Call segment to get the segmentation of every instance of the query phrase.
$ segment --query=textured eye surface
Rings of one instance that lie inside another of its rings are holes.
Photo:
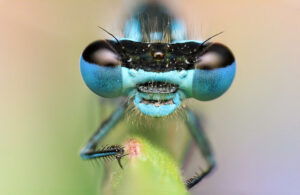
[[[202,52],[198,57],[195,64],[195,71],[193,81],[193,97],[199,100],[205,101],[214,99],[222,95],[230,86],[234,78],[236,67],[234,57],[230,50],[225,46],[218,43],[212,44],[206,44]]]
[[[121,64],[121,63],[119,59],[118,55],[110,50],[106,49],[101,49],[92,54],[92,58],[95,63],[102,66],[116,66]]]
[[[112,41],[96,41],[88,46],[84,51],[81,58],[80,64],[81,72],[83,79],[88,87],[94,92],[99,95],[103,97],[117,97],[121,95],[122,91],[122,82],[121,63],[117,54],[114,47],[116,47]]]
[[[222,58],[218,53],[214,52],[208,52],[201,56],[195,65],[196,68],[199,69],[207,69],[207,70],[211,69],[218,68],[222,62],[223,59]]]
[[[225,46],[221,44],[217,43],[208,43],[201,54],[196,61],[195,66],[196,69],[208,70],[225,67],[231,65],[234,61],[234,57],[230,50]]]
[[[114,42],[106,40],[100,40],[102,41],[97,41],[93,43],[90,44],[84,51],[82,55],[82,56],[87,62],[95,64],[102,66],[114,66],[121,65],[120,57],[117,52],[115,47],[116,47]]]

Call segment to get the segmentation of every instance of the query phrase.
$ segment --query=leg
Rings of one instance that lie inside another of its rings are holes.
[[[186,120],[185,122],[192,136],[201,152],[201,153],[204,157],[207,164],[207,169],[203,171],[202,172],[201,174],[197,174],[197,175],[185,181],[187,188],[189,189],[196,185],[198,183],[206,176],[212,171],[215,166],[215,162],[211,148],[208,139],[207,139],[204,131],[203,130],[199,120],[195,113],[194,114],[191,110],[187,109],[186,112]]]
[[[123,117],[126,109],[127,108],[127,104],[126,103],[119,106],[118,106],[116,110],[112,113],[110,117],[103,122],[94,134],[89,140],[86,146],[81,150],[80,155],[83,159],[90,159],[104,157],[116,157],[120,166],[122,167],[120,163],[120,159],[124,156],[124,151],[122,146],[116,145],[108,146],[103,148],[99,150],[97,150],[97,146],[98,144],[101,140]]]

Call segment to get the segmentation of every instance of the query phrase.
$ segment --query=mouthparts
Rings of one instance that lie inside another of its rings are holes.
[[[138,91],[144,93],[166,94],[171,93],[175,93],[178,89],[179,86],[178,85],[165,82],[154,82],[150,81],[145,83],[139,84],[137,86]]]

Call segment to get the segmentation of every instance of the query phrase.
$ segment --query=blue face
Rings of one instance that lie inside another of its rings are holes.
[[[193,98],[204,101],[212,100],[222,95],[230,86],[233,80],[236,66],[233,55],[228,48],[221,44],[215,43],[207,43],[203,45],[199,42],[192,41],[188,41],[177,43],[142,43],[124,39],[118,42],[109,40],[97,41],[89,45],[84,51],[80,61],[82,75],[85,82],[90,89],[100,96],[108,98],[123,96],[129,96],[140,112],[146,115],[154,117],[159,117],[166,116],[172,113],[181,106],[183,100],[187,98]]]
[[[169,115],[181,106],[183,100],[187,98],[194,98],[202,101],[206,101],[214,99],[222,95],[230,86],[234,77],[236,67],[234,57],[230,50],[225,46],[219,43],[201,42],[185,40],[186,36],[185,28],[181,22],[175,19],[165,10],[156,7],[154,10],[141,8],[141,12],[135,15],[125,23],[124,32],[126,39],[114,40],[103,40],[97,41],[89,45],[84,51],[80,60],[80,66],[83,79],[89,88],[94,92],[100,96],[108,98],[123,96],[128,96],[138,110],[143,114],[154,117],[161,117]],[[153,15],[160,18],[160,23],[148,16]]]

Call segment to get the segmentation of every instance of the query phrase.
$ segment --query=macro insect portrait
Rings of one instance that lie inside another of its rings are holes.
[[[229,88],[234,78],[236,66],[234,56],[224,44],[211,42],[214,35],[203,41],[189,40],[184,25],[164,6],[156,2],[148,2],[136,7],[131,17],[125,22],[123,30],[124,38],[117,38],[111,33],[101,27],[100,28],[110,35],[113,39],[103,40],[98,40],[90,44],[84,49],[80,61],[80,68],[83,79],[88,87],[95,93],[103,98],[125,97],[125,99],[99,127],[82,150],[81,155],[82,159],[108,158],[117,160],[120,167],[126,169],[122,164],[122,158],[135,158],[132,153],[138,155],[144,151],[142,142],[133,138],[129,141],[123,140],[123,143],[111,143],[105,146],[101,146],[101,141],[107,134],[111,133],[116,125],[123,119],[125,114],[134,115],[141,120],[151,120],[151,123],[160,123],[159,118],[167,117],[171,124],[175,119],[168,116],[178,112],[177,117],[184,122],[206,163],[206,168],[182,182],[188,190],[193,187],[214,170],[216,163],[209,141],[201,127],[201,122],[195,113],[182,103],[185,99],[192,98],[202,101],[208,101],[219,97]],[[150,126],[148,131],[152,131]]]
[[[210,0],[56,0],[1,0],[0,5],[0,57],[1,61],[0,94],[1,103],[0,116],[1,131],[0,138],[0,195],[300,195],[300,166],[300,100],[300,0],[266,0],[262,1]]]

